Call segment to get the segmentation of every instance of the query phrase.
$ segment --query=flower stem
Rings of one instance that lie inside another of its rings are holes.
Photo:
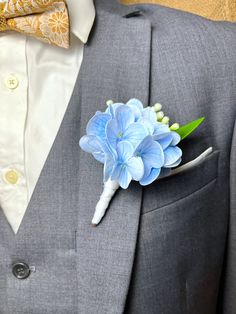
[[[105,214],[108,207],[112,198],[116,192],[119,188],[120,187],[118,182],[107,179],[109,180],[104,183],[104,188],[99,200],[96,206],[94,215],[92,221],[92,226],[95,227],[99,224]]]

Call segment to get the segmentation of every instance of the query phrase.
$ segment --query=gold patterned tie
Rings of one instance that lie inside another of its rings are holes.
[[[48,43],[65,48],[69,48],[69,18],[67,6],[65,0],[8,0],[9,1],[0,4],[0,32],[11,30],[29,35]]]

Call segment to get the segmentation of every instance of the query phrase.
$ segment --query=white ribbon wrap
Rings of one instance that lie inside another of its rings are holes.
[[[205,158],[213,152],[213,148],[211,147],[210,147],[206,150],[196,158],[185,164],[176,168],[171,171],[170,176],[172,176],[178,174],[182,172],[190,169],[196,166],[202,162]]]
[[[93,226],[97,226],[105,214],[106,211],[109,205],[111,200],[116,192],[119,188],[120,187],[118,182],[108,179],[108,181],[104,183],[104,189],[96,206],[94,215],[92,220],[92,224]]]

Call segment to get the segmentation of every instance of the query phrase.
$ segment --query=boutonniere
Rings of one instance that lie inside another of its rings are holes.
[[[120,103],[107,102],[108,108],[103,112],[98,111],[90,120],[87,125],[86,132],[87,134],[80,139],[80,147],[85,151],[92,154],[95,159],[104,165],[103,169],[104,175],[104,188],[99,201],[98,201],[92,221],[92,226],[97,226],[105,214],[110,202],[116,191],[120,188],[127,189],[132,180],[138,181],[141,185],[145,186],[150,184],[157,179],[171,175],[172,169],[177,167],[181,163],[182,151],[178,146],[179,142],[189,135],[203,122],[204,118],[199,119],[180,127],[177,122],[169,126],[169,119],[162,110],[162,105],[158,103],[151,107],[144,107],[142,103],[137,99],[131,99],[126,104]]]

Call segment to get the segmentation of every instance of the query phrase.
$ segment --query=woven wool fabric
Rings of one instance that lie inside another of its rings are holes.
[[[163,5],[164,6],[181,10],[199,15],[212,20],[222,20],[234,22],[236,21],[236,0],[208,0],[207,2],[204,0],[184,0],[180,1],[172,0],[122,0],[122,3],[127,4],[135,4],[146,3]]]

